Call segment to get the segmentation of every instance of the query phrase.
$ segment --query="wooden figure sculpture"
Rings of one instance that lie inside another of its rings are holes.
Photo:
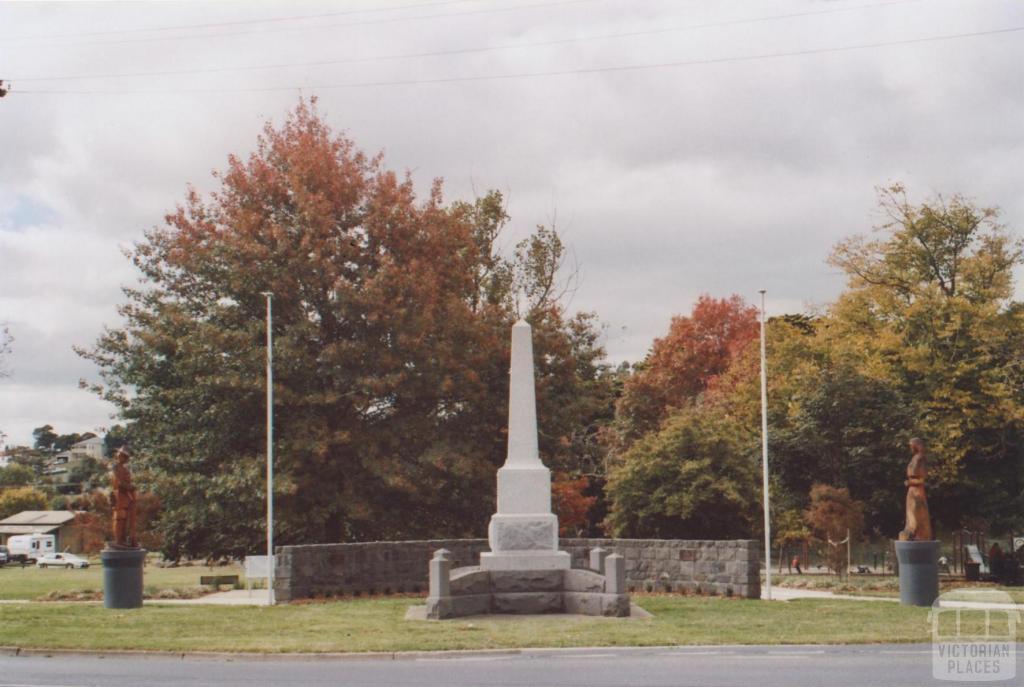
[[[131,455],[125,448],[119,448],[115,455],[115,463],[112,473],[113,521],[114,548],[138,548],[136,533],[136,508],[137,504],[136,491],[133,485],[131,473],[127,465]]]
[[[899,535],[899,541],[932,541],[932,532],[925,490],[925,481],[927,476],[926,455],[926,448],[923,440],[915,438],[910,441],[912,456],[907,468],[907,478],[904,483],[908,487],[906,499],[906,524],[904,529]]]

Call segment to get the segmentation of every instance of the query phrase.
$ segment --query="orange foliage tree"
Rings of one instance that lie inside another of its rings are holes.
[[[597,500],[597,496],[584,494],[590,486],[590,480],[585,476],[573,478],[563,473],[555,473],[551,486],[553,510],[558,518],[560,535],[565,536],[579,535],[589,524],[588,514]]]
[[[862,503],[852,498],[848,489],[835,487],[824,484],[814,484],[810,491],[810,504],[805,514],[805,520],[820,543],[822,550],[831,569],[838,572],[844,570],[846,561],[846,546],[838,543],[844,540],[849,532],[851,539],[851,543],[861,536],[864,525],[864,508]]]
[[[504,461],[507,408],[509,327],[522,315],[534,326],[541,453],[548,465],[574,467],[574,428],[586,426],[611,408],[593,316],[569,317],[560,306],[558,268],[564,248],[553,229],[539,230],[507,257],[498,252],[498,236],[508,219],[500,194],[493,191],[472,202],[445,203],[439,180],[420,198],[411,179],[387,169],[381,156],[368,156],[327,124],[311,102],[302,101],[280,127],[268,124],[249,158],[230,157],[218,190],[206,197],[191,189],[182,205],[138,244],[130,256],[144,278],[142,288],[127,290],[123,328],[108,331],[91,350],[79,352],[99,365],[103,382],[93,390],[119,406],[143,473],[139,485],[156,493],[164,505],[159,526],[167,555],[217,556],[258,551],[263,537],[264,291],[274,294],[276,506],[279,543],[300,543],[482,534],[493,507],[495,469]]]
[[[71,524],[68,542],[72,549],[85,553],[98,553],[112,537],[112,507],[109,495],[104,490],[96,490],[71,499],[69,506],[77,512]],[[158,527],[161,506],[159,498],[151,492],[137,492],[136,528],[140,547],[150,550],[159,550],[162,544],[162,536]]]
[[[667,335],[655,340],[649,353],[626,382],[618,408],[618,419],[624,438],[630,440],[657,428],[673,408],[679,408],[707,389],[714,379],[726,371],[743,350],[758,334],[757,310],[735,295],[728,298],[714,298],[705,294],[698,299],[689,316],[673,316]]]

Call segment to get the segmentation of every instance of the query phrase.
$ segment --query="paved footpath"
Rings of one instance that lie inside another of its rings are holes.
[[[773,586],[772,591],[772,599],[778,601],[788,601],[796,599],[826,599],[860,601],[868,601],[899,602],[898,597],[867,596],[861,595],[837,594],[830,591],[789,588]],[[1024,604],[981,602],[965,600],[940,600],[939,605],[943,608],[953,608],[987,610],[1016,610],[1024,613]],[[761,599],[767,599],[766,589],[762,586]],[[988,591],[984,587],[980,591]]]
[[[260,686],[343,687],[438,685],[446,687],[477,687],[484,684],[505,687],[541,687],[552,685],[567,687],[707,687],[781,687],[825,685],[832,687],[859,687],[870,685],[897,687],[941,684],[933,680],[931,645],[871,645],[863,646],[780,646],[543,650],[468,653],[460,655],[428,654],[365,658],[288,658],[98,657],[68,655],[42,656],[0,656],[0,687],[70,687],[123,686],[256,687]],[[1024,646],[1017,645],[1017,675],[1024,675]],[[1004,681],[987,684],[1020,684]]]
[[[218,605],[241,606],[261,606],[269,604],[266,590],[232,590],[209,594],[193,599],[178,600],[162,599],[147,599],[144,605]]]
[[[825,590],[802,589],[772,586],[772,600],[787,601],[795,599],[833,599],[863,601],[880,601],[899,602],[898,598],[890,597],[838,594]],[[761,599],[767,599],[767,590],[762,584]]]

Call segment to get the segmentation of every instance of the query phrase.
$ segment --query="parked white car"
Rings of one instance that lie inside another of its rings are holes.
[[[81,557],[68,553],[54,553],[50,554],[46,554],[39,558],[36,564],[38,568],[51,567],[63,567],[68,569],[75,568],[85,568],[89,567],[89,562]]]

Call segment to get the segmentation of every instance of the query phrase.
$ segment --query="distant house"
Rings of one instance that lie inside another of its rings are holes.
[[[72,445],[69,450],[58,453],[51,459],[43,470],[43,475],[50,477],[56,483],[68,483],[72,469],[88,458],[103,461],[105,450],[104,440],[99,437],[94,436],[78,442]]]
[[[26,534],[56,534],[56,551],[64,551],[65,544],[72,546],[75,539],[71,529],[76,516],[73,511],[23,511],[0,521],[0,542],[5,544],[10,536]]]
[[[93,436],[73,444],[70,450],[71,454],[84,454],[97,460],[103,460],[105,453],[105,444],[103,439],[97,436]]]

